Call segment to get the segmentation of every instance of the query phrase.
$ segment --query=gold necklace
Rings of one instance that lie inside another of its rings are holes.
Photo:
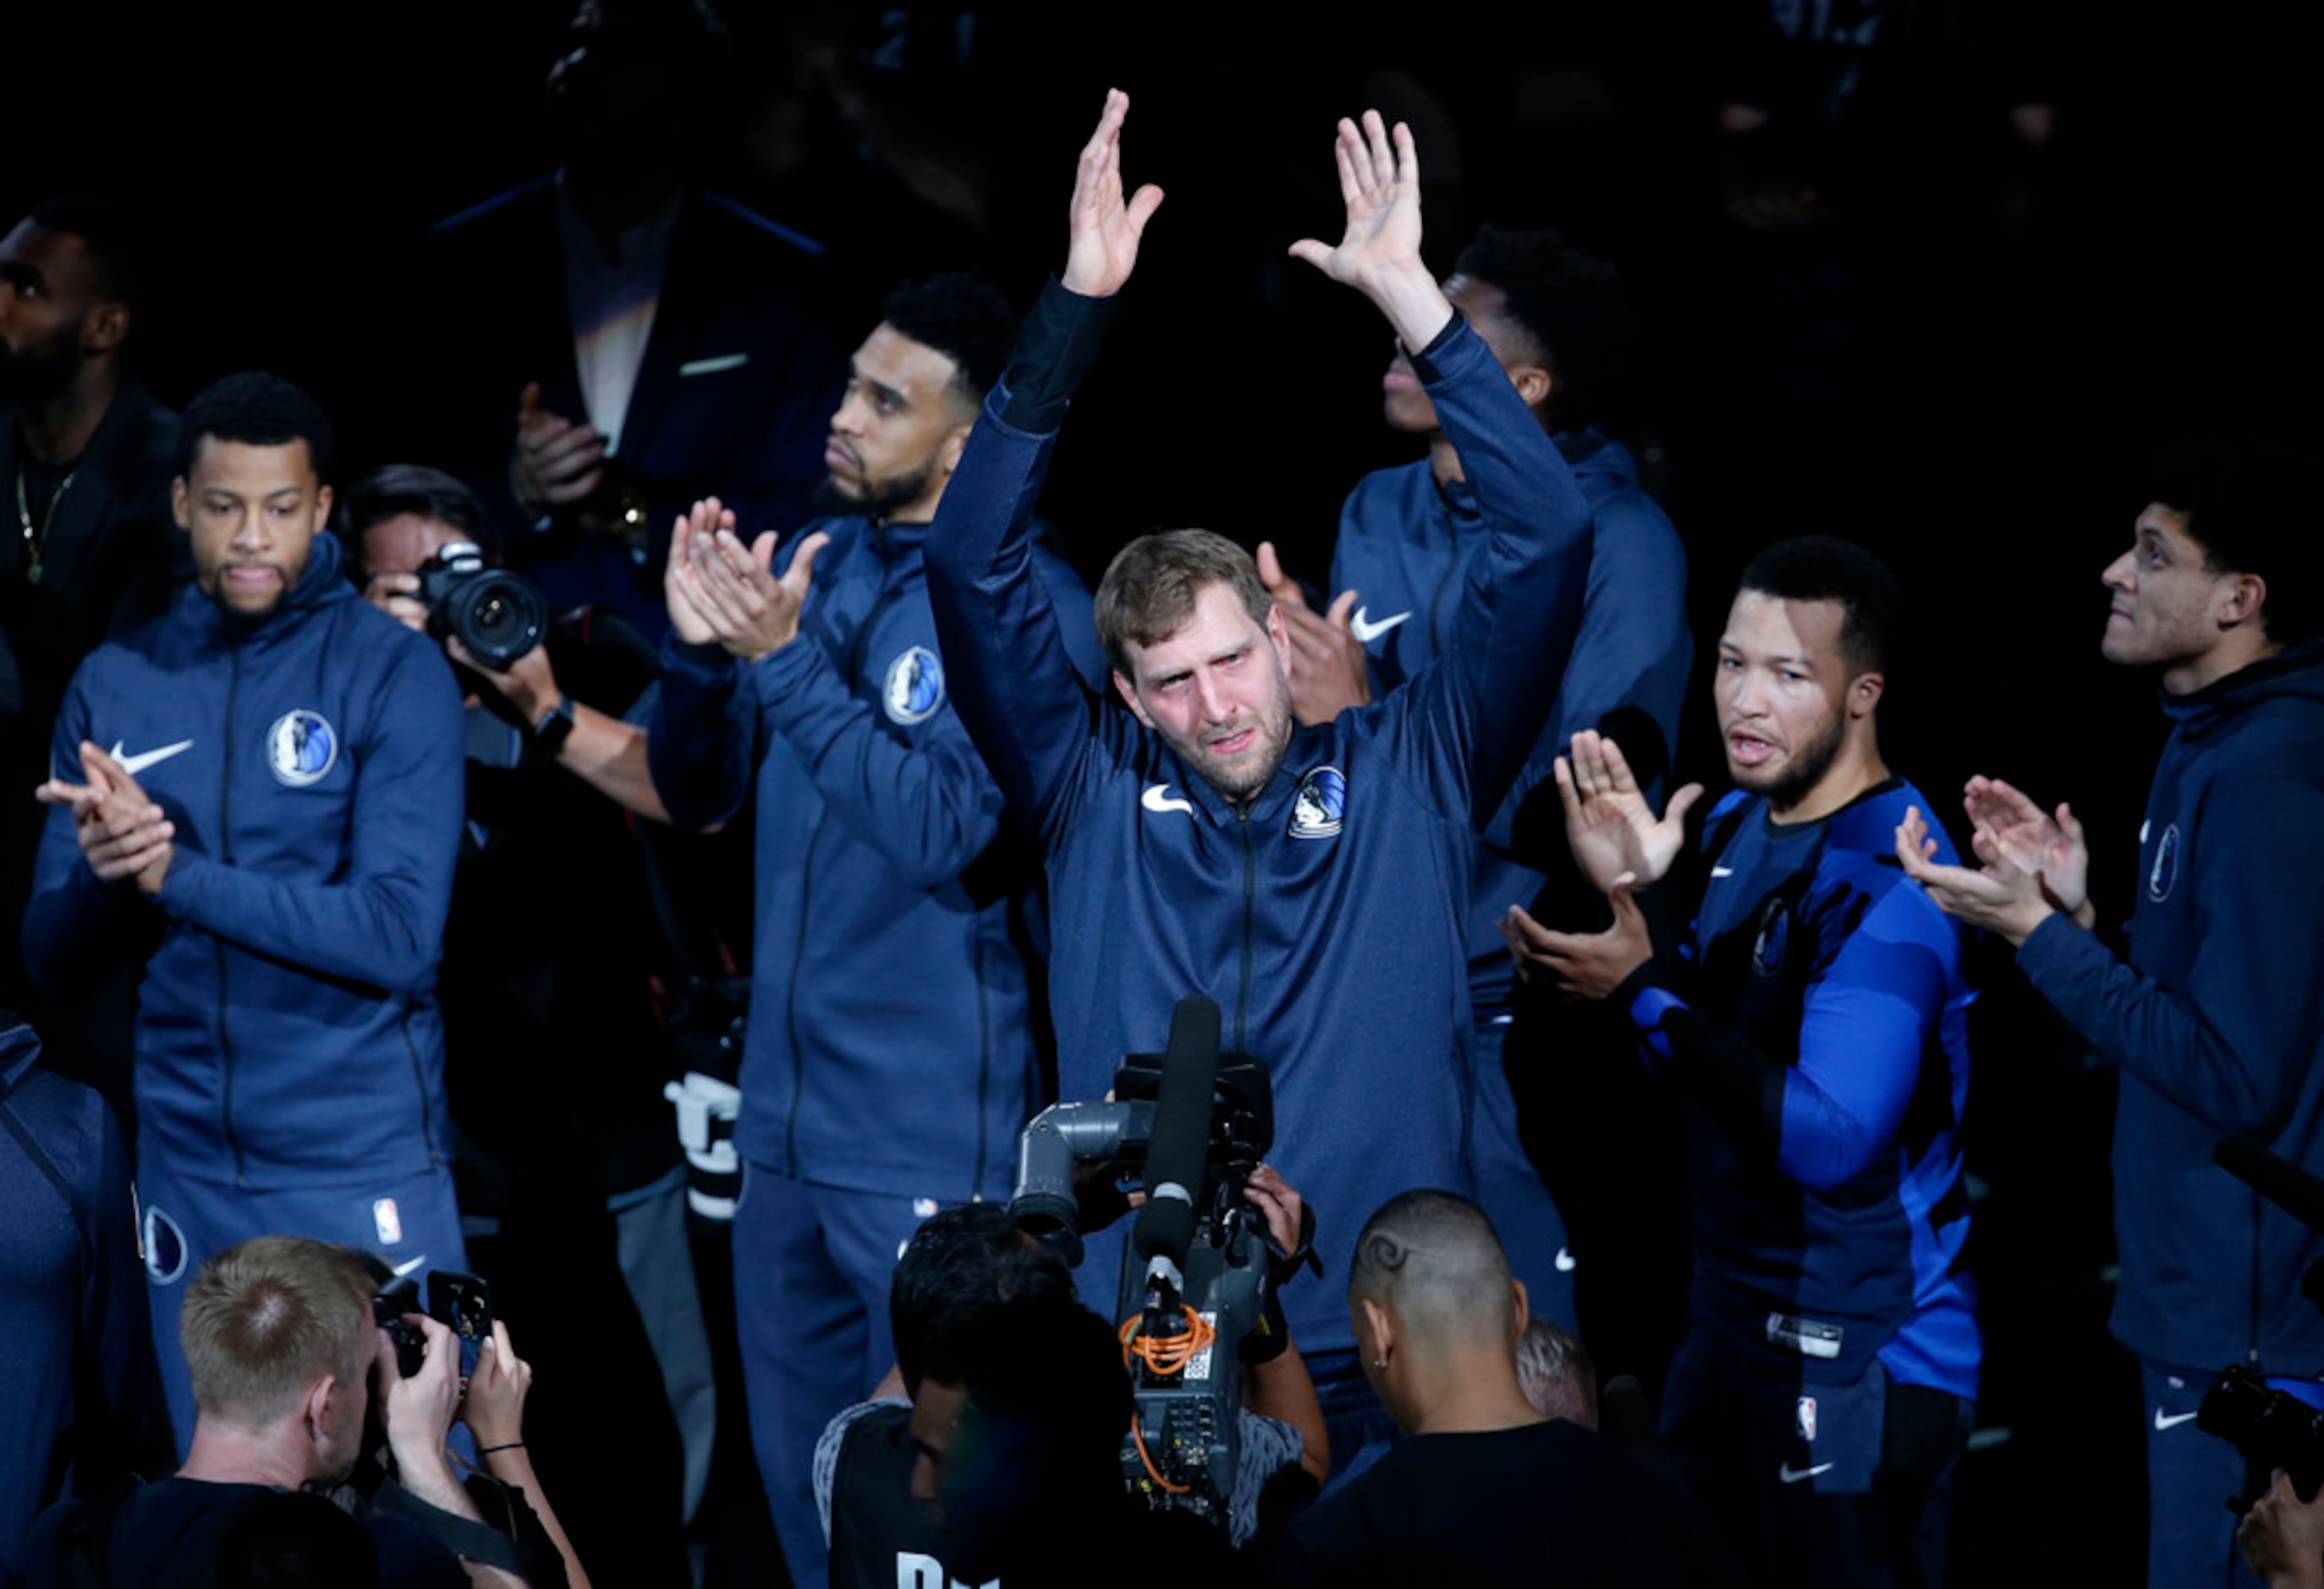
[[[42,580],[44,570],[42,555],[46,535],[53,522],[57,508],[77,477],[78,468],[68,472],[52,491],[37,534],[27,502],[24,462],[20,458],[15,481],[15,499],[26,554],[25,577],[35,586]]]

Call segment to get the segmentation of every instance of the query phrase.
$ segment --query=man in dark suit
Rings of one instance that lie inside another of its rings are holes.
[[[431,236],[432,335],[446,356],[425,363],[431,382],[456,373],[458,391],[429,393],[427,402],[457,435],[438,433],[428,456],[454,457],[511,529],[511,561],[528,566],[556,607],[607,604],[653,637],[668,626],[659,586],[671,525],[694,500],[716,492],[752,527],[787,531],[805,520],[843,367],[824,309],[818,244],[686,181],[689,147],[732,69],[724,30],[698,1],[583,0],[545,87],[548,131],[562,159],[557,171],[441,223]]]
[[[41,1019],[55,1065],[114,1089],[116,1107],[126,1105],[127,1001],[111,1001],[115,1042],[94,1039],[73,1020],[52,1019],[24,968],[17,938],[44,814],[30,792],[47,777],[50,734],[66,686],[83,657],[103,641],[160,614],[191,568],[169,513],[179,420],[124,370],[123,359],[144,292],[147,271],[142,231],[133,216],[102,200],[64,198],[39,205],[0,240],[0,1004]],[[108,1076],[88,1045],[112,1052],[120,1074]]]

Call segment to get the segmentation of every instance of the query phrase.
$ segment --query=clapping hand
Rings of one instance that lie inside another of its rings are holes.
[[[1570,847],[1583,874],[1609,899],[1618,878],[1627,873],[1644,885],[1665,877],[1685,841],[1685,817],[1705,790],[1692,782],[1674,792],[1661,817],[1655,816],[1616,742],[1591,729],[1573,735],[1570,755],[1556,758],[1554,771],[1564,812]]]

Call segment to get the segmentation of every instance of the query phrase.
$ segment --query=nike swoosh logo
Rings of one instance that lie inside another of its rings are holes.
[[[1796,1483],[1828,1471],[1836,1465],[1836,1462],[1828,1462],[1802,1470],[1794,1470],[1787,1462],[1779,1466],[1779,1480],[1785,1484]]]
[[[1729,867],[1715,865],[1711,869],[1711,875],[1714,880],[1733,875],[1733,869]]]
[[[2159,1407],[2154,1410],[2153,1427],[2155,1431],[2161,1432],[2197,1418],[2199,1412],[2190,1412],[2167,1417]]]
[[[1167,784],[1154,784],[1147,787],[1143,792],[1140,803],[1148,811],[1158,814],[1176,812],[1193,813],[1194,808],[1190,800],[1169,794],[1170,786]]]
[[[427,1255],[423,1253],[392,1267],[392,1275],[396,1278],[402,1278],[413,1272],[427,1261]]]
[[[1561,1272],[1572,1272],[1577,1266],[1576,1261],[1566,1247],[1561,1246],[1554,1259],[1554,1268]]]
[[[191,748],[195,742],[188,740],[134,755],[124,755],[124,743],[117,739],[110,755],[119,763],[124,772],[133,777],[152,766]]]
[[[1366,607],[1360,605],[1351,619],[1351,631],[1360,644],[1367,644],[1408,620],[1412,614],[1410,609],[1377,622],[1368,621]]]

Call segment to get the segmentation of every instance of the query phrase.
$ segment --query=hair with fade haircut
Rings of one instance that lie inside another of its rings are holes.
[[[351,486],[342,500],[342,520],[349,550],[360,556],[362,538],[371,527],[407,514],[438,520],[488,551],[496,544],[483,502],[471,487],[447,472],[425,465],[394,464],[382,467]]]
[[[2202,549],[2209,571],[2255,576],[2267,585],[2260,618],[2269,642],[2285,645],[2324,633],[2324,568],[2317,523],[2324,484],[2316,457],[2301,448],[2264,437],[2190,437],[2170,443],[2156,455],[2149,469],[2152,499],[2186,516],[2186,533]]]
[[[1022,1295],[1071,1298],[1073,1284],[1058,1259],[1047,1249],[1028,1246],[1023,1233],[1002,1205],[977,1201],[941,1210],[918,1225],[897,1264],[891,1284],[889,1316],[897,1363],[910,1393],[917,1396],[930,1351],[941,1364],[953,1352],[953,1344],[984,1312]]]
[[[181,1305],[179,1333],[200,1414],[250,1427],[264,1427],[293,1412],[317,1380],[327,1374],[354,1384],[365,1333],[374,1327],[369,1304],[373,1283],[362,1255],[348,1248],[302,1237],[274,1235],[248,1240],[211,1258],[194,1274]]]
[[[1532,344],[1528,351],[1552,374],[1553,385],[1545,411],[1563,427],[1585,426],[1601,419],[1610,395],[1628,369],[1637,341],[1637,325],[1616,266],[1571,247],[1555,229],[1513,230],[1486,225],[1457,259],[1454,273],[1500,291],[1506,297],[1499,317]]]
[[[1780,540],[1759,551],[1745,568],[1738,588],[1784,601],[1839,603],[1844,612],[1839,640],[1851,677],[1886,672],[1894,663],[1902,632],[1902,596],[1895,576],[1880,559],[1858,543],[1826,535]]]
[[[945,356],[955,365],[950,389],[972,411],[980,406],[1004,373],[1018,334],[1019,319],[998,284],[981,272],[963,271],[936,274],[920,282],[901,284],[890,293],[881,305],[881,320],[903,337]]]
[[[1351,1299],[1373,1301],[1391,1311],[1405,1327],[1421,1335],[1443,1339],[1511,1335],[1516,1323],[1516,1299],[1504,1249],[1489,1219],[1473,1201],[1446,1190],[1416,1189],[1391,1199],[1372,1215],[1358,1236],[1349,1284]]]
[[[189,478],[206,439],[267,448],[304,441],[310,466],[319,482],[329,483],[336,465],[335,434],[327,417],[312,397],[297,385],[265,372],[247,371],[226,376],[201,390],[182,411],[178,467],[180,476]]]
[[[1093,598],[1093,616],[1100,642],[1112,667],[1126,678],[1135,679],[1128,645],[1151,646],[1167,638],[1188,620],[1204,587],[1227,584],[1252,621],[1264,625],[1273,604],[1250,554],[1222,535],[1198,528],[1151,532],[1133,540],[1113,557]]]
[[[1528,1403],[1545,1417],[1562,1418],[1586,1428],[1599,1427],[1597,1371],[1589,1352],[1576,1336],[1546,1318],[1532,1316],[1516,1348],[1519,1385]]]

